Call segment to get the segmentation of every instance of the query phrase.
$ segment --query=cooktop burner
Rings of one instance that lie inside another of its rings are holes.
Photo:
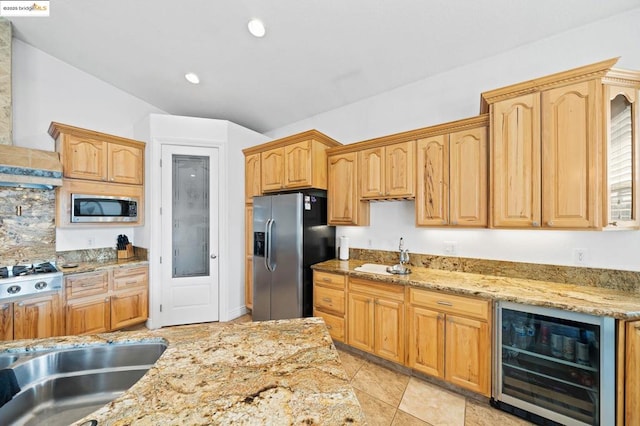
[[[22,276],[58,272],[57,268],[53,264],[49,262],[39,264],[31,265],[20,265],[0,267],[0,278],[5,278]]]
[[[0,267],[0,300],[10,298],[15,298],[48,291],[56,291],[62,289],[62,272],[59,272],[53,263],[48,262],[32,265],[20,265]]]

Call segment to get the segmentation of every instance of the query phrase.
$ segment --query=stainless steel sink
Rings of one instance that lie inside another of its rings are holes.
[[[165,343],[114,344],[20,354],[9,367],[14,370],[21,391],[10,401],[0,408],[0,417],[3,425],[67,425],[84,417],[119,396],[139,380],[157,360],[166,348]]]
[[[12,354],[0,354],[0,369],[2,369],[6,368],[12,364],[19,358],[18,355]]]

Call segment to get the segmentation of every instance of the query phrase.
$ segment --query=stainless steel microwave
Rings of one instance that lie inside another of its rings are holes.
[[[112,222],[136,222],[138,219],[138,201],[136,198],[112,196],[77,194],[71,194],[71,223]]]

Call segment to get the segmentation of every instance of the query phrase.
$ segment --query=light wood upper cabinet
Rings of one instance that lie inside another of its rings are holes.
[[[533,93],[498,102],[491,106],[491,156],[492,160],[490,209],[492,213],[492,225],[496,227],[539,227],[541,223],[541,141],[540,93]]]
[[[360,198],[365,199],[378,199],[411,198],[415,196],[414,156],[415,142],[410,141],[366,149],[359,152],[359,179],[361,183]]]
[[[358,174],[358,152],[347,152],[349,153],[330,155],[328,159],[328,223],[331,225],[369,225],[369,204],[360,201],[357,178]]]
[[[450,221],[453,226],[487,226],[487,128],[483,127],[451,133],[449,137],[450,141]]]
[[[416,209],[416,225],[447,225],[449,220],[449,135],[438,135],[417,140],[417,172]]]
[[[429,131],[430,135],[417,140],[417,154],[416,165],[417,169],[416,214],[416,225],[421,226],[465,226],[482,227],[487,225],[487,124],[488,116],[485,115],[434,127]]]
[[[365,199],[372,198],[379,198],[385,196],[385,164],[384,147],[375,147],[377,148],[366,149],[359,152],[359,170],[361,186],[360,189],[360,197]]]
[[[110,142],[107,146],[108,157],[107,155],[107,180],[111,182],[140,185],[144,182],[144,145],[137,146],[125,145]]]
[[[245,203],[253,203],[253,197],[262,195],[261,184],[261,154],[258,153],[245,156]]]
[[[285,169],[284,178],[284,188],[303,188],[312,186],[313,180],[312,173],[314,169],[326,170],[326,160],[325,156],[316,157],[316,160],[322,162],[318,165],[313,165],[314,158],[312,150],[312,145],[311,141],[306,141],[284,146]],[[326,188],[326,171],[316,181],[323,181]]]
[[[144,181],[144,150],[146,145],[142,142],[53,122],[49,129],[49,133],[56,141],[56,149],[60,154],[63,167],[63,175],[68,178],[138,185],[142,185]]]
[[[490,110],[491,120],[490,150],[491,172],[490,223],[491,227],[570,229],[638,229],[638,192],[637,178],[640,167],[637,154],[639,150],[637,131],[638,113],[636,106],[640,81],[640,72],[611,69],[618,59],[613,59],[482,93],[482,111]]]
[[[282,190],[284,187],[284,148],[275,148],[261,153],[261,186],[262,192],[275,191]]]
[[[598,160],[597,138],[599,126],[597,96],[597,82],[593,80],[544,91],[541,95],[542,125],[542,188],[544,196],[542,206],[542,222],[545,227],[574,228],[592,228],[599,225],[597,213],[600,167]]]
[[[604,215],[603,224],[607,229],[638,229],[640,225],[640,210],[638,174],[640,170],[640,146],[638,140],[638,128],[640,120],[640,111],[638,107],[639,87],[622,86],[617,84],[606,84],[604,100],[605,133],[607,140],[605,160],[606,172],[604,190],[605,200],[603,211]]]
[[[319,189],[327,189],[327,150],[332,147],[341,146],[338,142],[315,130],[305,132],[294,135],[242,150],[245,156],[245,194],[247,203],[251,202],[248,196],[261,195],[265,193],[294,189],[312,188]],[[259,165],[257,161],[255,155],[259,156]],[[256,176],[261,178],[256,182]]]

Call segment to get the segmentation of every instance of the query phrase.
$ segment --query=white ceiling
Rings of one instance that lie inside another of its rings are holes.
[[[45,18],[11,18],[15,37],[59,59],[172,114],[224,119],[264,132],[516,47],[579,26],[639,7],[639,0],[271,0],[52,0],[50,4],[50,16]],[[267,26],[267,35],[259,40],[247,32],[247,21],[253,17],[261,18]],[[201,84],[193,87],[183,77],[188,70],[200,74]]]

